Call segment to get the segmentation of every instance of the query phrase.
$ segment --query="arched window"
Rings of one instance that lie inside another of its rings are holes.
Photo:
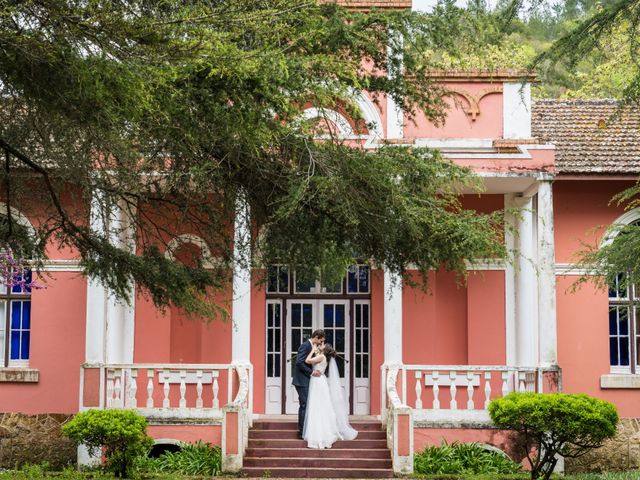
[[[609,310],[609,336],[610,364],[612,373],[640,373],[640,305],[638,301],[640,297],[640,285],[626,284],[625,279],[625,273],[621,272],[609,286],[608,292]],[[615,225],[640,225],[640,209],[633,209],[616,220]],[[604,239],[604,243],[610,243],[615,233]]]

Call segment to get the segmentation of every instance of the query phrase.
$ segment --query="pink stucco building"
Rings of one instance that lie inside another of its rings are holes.
[[[583,242],[597,244],[607,226],[640,220],[640,214],[608,203],[612,196],[632,184],[640,170],[639,116],[631,112],[612,122],[615,105],[607,101],[531,101],[530,84],[517,71],[443,72],[437,76],[452,92],[446,124],[438,129],[423,118],[412,124],[390,99],[375,104],[365,91],[357,99],[369,128],[359,126],[339,112],[325,112],[341,135],[372,149],[382,142],[440,148],[452,161],[471,167],[484,181],[484,193],[464,195],[463,204],[482,212],[503,211],[506,218],[505,243],[514,252],[512,261],[478,259],[469,265],[468,283],[459,286],[451,273],[432,272],[429,292],[395,282],[384,269],[359,264],[348,270],[340,285],[303,281],[282,267],[234,272],[234,290],[219,299],[230,304],[231,321],[206,324],[185,319],[177,309],[159,313],[145,297],[137,295],[132,305],[118,304],[100,284],[82,277],[74,253],[50,247],[46,290],[1,292],[6,321],[0,324],[0,410],[28,413],[73,413],[89,408],[136,408],[150,419],[150,434],[161,441],[202,439],[223,446],[226,468],[256,473],[267,469],[275,476],[318,474],[308,465],[276,461],[301,448],[280,423],[297,411],[297,397],[291,383],[291,356],[303,338],[321,327],[347,361],[339,364],[353,414],[365,433],[342,458],[354,462],[354,451],[391,449],[377,463],[340,471],[374,475],[411,471],[413,452],[443,439],[484,442],[509,451],[509,435],[493,428],[485,408],[489,400],[514,390],[584,392],[616,403],[622,418],[640,418],[640,322],[630,304],[636,292],[599,291],[588,282],[575,292],[570,288],[583,272],[571,266]],[[208,253],[203,241],[185,231],[174,243],[175,250],[190,243]],[[263,288],[251,281],[266,270],[269,280]],[[24,225],[37,225],[38,218],[22,215]],[[274,457],[274,464],[256,462],[254,457]],[[310,106],[308,116],[320,114]],[[247,227],[238,221],[238,233]]]

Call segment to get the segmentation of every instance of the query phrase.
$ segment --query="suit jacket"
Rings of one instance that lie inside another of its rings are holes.
[[[311,374],[313,370],[311,366],[305,363],[305,361],[312,349],[311,342],[307,340],[301,344],[298,350],[296,358],[296,362],[292,372],[292,384],[295,386],[299,386],[308,387]]]

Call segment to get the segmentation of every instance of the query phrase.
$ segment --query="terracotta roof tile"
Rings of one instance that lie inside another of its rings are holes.
[[[614,100],[537,100],[533,103],[532,114],[532,134],[545,142],[556,145],[556,168],[559,174],[640,174],[640,109],[630,108],[618,113],[618,103]]]

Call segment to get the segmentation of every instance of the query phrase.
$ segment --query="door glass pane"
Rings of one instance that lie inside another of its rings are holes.
[[[298,329],[301,325],[301,305],[299,304],[293,304],[292,307],[292,319],[291,323],[292,327],[298,327]]]
[[[625,337],[621,336],[619,340],[620,360],[620,366],[629,366],[629,337]]]

